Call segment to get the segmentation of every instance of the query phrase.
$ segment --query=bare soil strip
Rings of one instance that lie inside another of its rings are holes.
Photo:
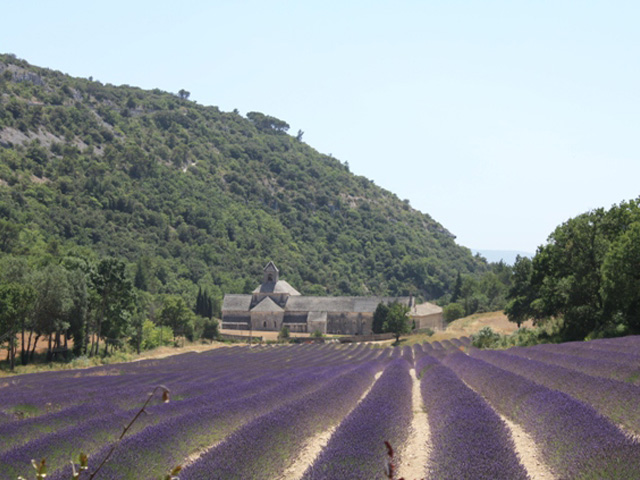
[[[420,381],[416,375],[415,369],[411,369],[410,372],[413,380],[412,397],[413,418],[409,436],[406,443],[399,451],[398,477],[403,477],[409,480],[416,480],[425,478],[428,460],[430,455],[430,432],[427,415],[424,408],[420,387]]]
[[[193,453],[188,457],[181,463],[182,468],[185,468],[189,466],[199,460],[199,458],[209,451],[216,447],[221,442],[217,442],[213,444],[199,450]]]
[[[312,465],[316,458],[326,446],[337,427],[338,426],[334,426],[309,438],[303,450],[299,452],[293,464],[286,469],[285,472],[276,480],[299,480],[303,475],[309,466]],[[382,372],[378,372],[375,376],[375,379],[371,386],[365,391],[358,401],[358,404],[366,397],[375,383],[382,374]]]
[[[640,435],[639,435],[632,431],[628,429],[628,428],[621,424],[617,424],[617,426],[624,434],[626,436],[631,440],[637,443],[640,443]]]
[[[483,396],[484,400],[505,423],[510,432],[512,438],[514,442],[516,454],[532,480],[557,480],[555,476],[543,460],[539,450],[532,437],[528,435],[521,426],[513,422],[495,410],[489,401]],[[464,382],[467,387],[473,390],[471,386]]]
[[[515,449],[517,454],[532,480],[554,480],[556,478],[543,461],[539,451],[533,439],[517,424],[509,420],[505,417],[501,415],[502,420],[505,422],[510,431],[515,444]]]

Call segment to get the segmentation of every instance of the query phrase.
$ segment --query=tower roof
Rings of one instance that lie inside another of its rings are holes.
[[[266,282],[257,287],[252,293],[256,294],[259,293],[264,293],[287,294],[297,296],[301,294],[287,282],[283,280],[279,280],[276,282]]]
[[[263,271],[270,271],[279,272],[278,268],[276,266],[273,261],[269,261],[265,267],[264,267]]]

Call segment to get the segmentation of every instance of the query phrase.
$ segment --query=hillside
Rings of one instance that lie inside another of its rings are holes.
[[[198,285],[208,288],[217,299],[225,292],[241,292],[254,287],[267,260],[274,260],[285,278],[305,294],[412,294],[433,300],[450,291],[458,273],[485,271],[486,265],[454,242],[454,236],[440,224],[366,178],[352,174],[346,165],[331,156],[320,154],[297,137],[289,135],[287,122],[259,113],[221,112],[217,107],[197,105],[185,90],[176,95],[158,90],[145,91],[136,87],[107,85],[32,66],[9,55],[0,55],[0,247],[4,253],[27,255],[78,255],[94,259],[108,255],[125,259],[136,286],[154,293],[176,293],[195,298]]]

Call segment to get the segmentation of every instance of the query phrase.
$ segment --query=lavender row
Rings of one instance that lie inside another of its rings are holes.
[[[167,411],[157,413],[161,421],[142,430],[138,433],[124,439],[109,464],[104,467],[100,478],[119,479],[155,478],[172,467],[183,462],[185,458],[204,447],[219,442],[237,428],[259,416],[267,413],[288,401],[294,401],[315,390],[338,372],[346,367],[337,367],[309,369],[301,369],[296,373],[292,372],[280,383],[253,395],[244,396],[240,393],[228,392],[228,399],[222,402],[208,403],[181,415],[167,415]],[[106,444],[100,451],[90,456],[90,465],[96,465],[108,452],[110,445]],[[67,468],[52,476],[53,479],[66,479],[69,472]],[[175,408],[182,409],[178,404]]]
[[[515,347],[508,350],[509,354],[560,366],[584,373],[590,375],[628,382],[634,383],[640,381],[640,367],[636,366],[630,366],[607,360],[609,356],[606,352],[598,355],[598,358],[588,357],[577,357],[572,354],[562,353],[560,348],[554,349],[530,347],[524,348]]]
[[[476,351],[472,351],[473,355],[506,370],[513,372],[539,384],[564,392],[592,406],[602,414],[608,417],[615,423],[623,426],[632,432],[640,435],[640,410],[637,406],[640,402],[640,386],[608,379],[588,375],[565,368],[519,357],[506,352],[488,351]]]
[[[258,418],[236,431],[217,447],[211,450],[192,465],[181,472],[180,477],[184,480],[244,479],[267,480],[280,476],[298,452],[303,448],[305,440],[311,436],[338,423],[353,408],[368,386],[372,384],[375,374],[380,368],[380,364],[372,362],[347,371],[328,382],[321,388],[307,395],[298,401],[288,403],[268,414]],[[244,452],[251,452],[248,457]]]
[[[522,480],[530,478],[517,457],[514,444],[506,425],[487,403],[476,393],[465,385],[450,369],[436,362],[431,368],[425,369],[421,381],[421,392],[429,422],[432,448],[429,460],[428,477],[441,480],[457,480],[466,478],[477,480]]]
[[[537,444],[546,463],[558,477],[585,480],[607,479],[626,480],[632,478],[640,478],[640,444],[633,442],[612,423],[588,405],[575,399],[564,393],[544,387],[511,372],[503,370],[480,359],[458,353],[446,357],[444,361],[459,377],[487,399],[496,410],[522,426]]]
[[[122,419],[128,420],[133,416],[133,412],[124,412],[120,411],[114,414],[96,418],[89,416],[78,416],[76,425],[48,434],[5,452],[0,458],[0,462],[20,468],[29,465],[30,459],[24,462],[25,456],[47,457],[50,464],[60,466],[66,463],[72,452],[62,451],[57,447],[61,443],[75,444],[75,450],[81,448],[87,453],[95,452],[103,445],[112,441],[121,430]],[[272,373],[266,372],[259,378],[251,382],[236,382],[237,387],[217,383],[210,384],[211,393],[196,397],[191,401],[186,400],[173,402],[149,409],[154,415],[144,416],[136,424],[136,430],[170,418],[212,407],[212,402],[218,402],[225,397],[234,399],[249,395],[254,396],[265,388],[276,390],[289,381],[293,368],[288,371]],[[299,375],[311,382],[314,377],[314,367],[299,368]],[[138,398],[143,402],[147,397],[146,392]],[[184,383],[184,388],[189,389],[189,383],[187,379]],[[103,394],[107,399],[110,393],[107,389]],[[16,427],[20,431],[20,421]]]
[[[385,459],[386,451],[383,441],[388,441],[395,445],[404,444],[412,417],[412,402],[411,397],[412,381],[409,371],[410,365],[403,359],[395,359],[386,368],[365,399],[345,419],[340,425],[325,448],[313,464],[304,474],[303,480],[333,480],[337,479],[364,480],[372,480],[385,478],[381,459]]]
[[[338,349],[299,351],[302,355],[296,358],[293,352],[285,349],[266,351],[245,355],[245,351],[235,349],[233,355],[212,355],[193,358],[193,354],[177,363],[173,358],[155,361],[154,372],[149,371],[149,364],[121,367],[126,370],[126,374],[114,376],[83,376],[76,378],[67,375],[63,377],[52,372],[51,377],[39,374],[32,376],[4,389],[3,394],[3,408],[5,413],[26,408],[32,414],[41,414],[89,401],[95,396],[102,400],[106,388],[115,394],[111,397],[122,400],[127,393],[134,397],[138,397],[151,386],[161,383],[173,390],[179,390],[186,371],[190,377],[198,375],[202,378],[210,378],[228,373],[235,370],[233,363],[242,363],[234,366],[248,376],[258,376],[271,366],[277,369],[287,368],[287,361],[294,360],[296,365],[308,362],[328,363],[330,358],[337,363],[348,360],[348,356]],[[93,371],[93,375],[108,373],[108,370]],[[186,396],[189,391],[177,392]]]
[[[621,352],[616,345],[615,350],[605,348],[607,346],[594,341],[590,342],[571,342],[560,344],[542,344],[532,348],[548,352],[562,353],[577,356],[583,358],[593,359],[597,360],[602,359],[631,367],[640,367],[640,348],[637,349],[637,353]]]

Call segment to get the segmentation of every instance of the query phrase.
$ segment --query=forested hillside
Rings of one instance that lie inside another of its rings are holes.
[[[183,89],[177,95],[158,90],[146,91],[134,87],[106,85],[91,79],[73,78],[59,72],[35,67],[11,55],[0,56],[0,248],[3,253],[42,259],[77,255],[93,262],[108,255],[123,260],[138,288],[156,294],[177,293],[195,302],[198,286],[208,290],[216,300],[225,292],[242,292],[254,287],[264,264],[273,259],[286,279],[304,294],[414,294],[430,300],[451,291],[459,271],[465,274],[486,270],[486,265],[454,242],[454,238],[443,226],[366,178],[350,173],[348,167],[336,159],[319,153],[303,142],[302,135],[290,136],[285,122],[258,112],[242,115],[191,102]]]

